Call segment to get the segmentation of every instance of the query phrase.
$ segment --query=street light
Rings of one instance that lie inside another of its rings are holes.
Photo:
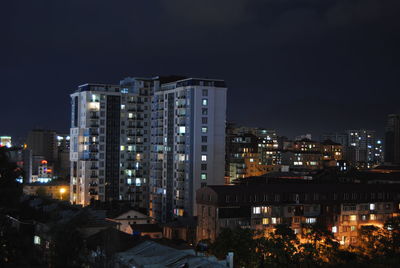
[[[59,192],[60,190],[60,197],[61,201],[63,198],[62,197],[63,193],[67,192],[66,191],[66,189],[64,188],[60,188]]]

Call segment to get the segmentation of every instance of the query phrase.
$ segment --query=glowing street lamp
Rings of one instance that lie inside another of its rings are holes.
[[[62,201],[62,196],[66,191],[66,189],[64,188],[60,188],[59,192],[60,190],[60,198]]]

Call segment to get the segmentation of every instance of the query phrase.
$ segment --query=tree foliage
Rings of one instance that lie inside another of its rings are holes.
[[[302,235],[296,235],[290,227],[283,225],[279,225],[275,226],[274,230],[266,233],[258,232],[248,229],[223,229],[220,235],[212,245],[210,252],[220,258],[225,258],[228,252],[234,252],[234,261],[235,267],[257,268],[264,267],[386,267],[397,267],[400,259],[400,217],[395,217],[388,220],[383,227],[371,226],[364,226],[360,228],[357,246],[345,248],[341,246],[335,239],[332,233],[317,225],[312,225],[304,226]]]

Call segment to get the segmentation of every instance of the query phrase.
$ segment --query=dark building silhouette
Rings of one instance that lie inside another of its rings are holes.
[[[398,114],[389,114],[388,116],[385,133],[385,162],[390,163],[400,163],[400,115]]]

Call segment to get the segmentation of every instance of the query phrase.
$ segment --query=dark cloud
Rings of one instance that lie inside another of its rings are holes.
[[[202,25],[230,25],[230,26],[245,22],[249,19],[251,15],[248,9],[249,1],[243,0],[221,0],[217,1],[211,0],[194,1],[178,0],[162,0],[162,3],[165,9],[170,16],[177,19],[182,19],[189,23],[201,24]]]

